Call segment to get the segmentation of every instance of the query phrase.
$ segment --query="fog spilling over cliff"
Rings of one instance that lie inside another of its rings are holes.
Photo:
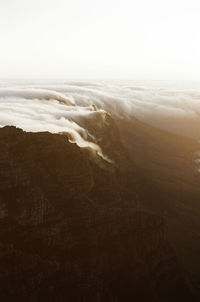
[[[81,140],[91,141],[90,132],[86,125],[88,121],[94,120],[100,126],[104,124],[106,113],[110,114],[115,119],[130,119],[133,117],[157,127],[173,132],[179,133],[193,137],[199,138],[199,133],[198,129],[200,122],[200,89],[196,88],[191,89],[177,86],[162,85],[147,85],[147,83],[133,83],[129,81],[117,82],[100,82],[94,81],[88,82],[56,81],[55,83],[46,81],[31,83],[26,81],[22,82],[10,82],[1,84],[0,93],[0,126],[13,125],[20,127],[25,130],[30,131],[71,132],[82,145]]]
[[[121,82],[35,81],[7,82],[0,82],[0,301],[65,302],[122,302],[126,301],[175,302],[200,301],[200,240],[200,176],[199,105],[200,89],[145,83]]]

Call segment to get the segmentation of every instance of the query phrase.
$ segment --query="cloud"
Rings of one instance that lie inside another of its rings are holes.
[[[0,89],[0,127],[8,125],[13,125],[23,129],[23,130],[35,132],[48,131],[54,133],[69,133],[72,141],[82,148],[88,148],[92,150],[106,161],[111,163],[111,161],[103,152],[100,146],[91,140],[92,136],[87,130],[78,124],[82,122],[86,119],[90,119],[103,114],[103,110],[95,110],[93,106],[75,106],[73,102],[68,102],[69,98],[60,94],[50,90],[32,89],[13,89]]]
[[[64,94],[51,90],[44,89],[40,89],[24,88],[19,88],[15,87],[17,88],[1,88],[0,91],[0,99],[6,97],[13,97],[27,99],[31,99],[50,100],[54,100],[60,102],[58,103],[63,103],[69,105],[74,105],[73,100],[71,100],[64,95]]]
[[[199,138],[198,130],[200,125],[200,91],[179,89],[149,87],[131,85],[127,83],[84,82],[48,83],[42,82],[32,85],[27,83],[15,84],[10,87],[8,82],[4,87],[0,88],[0,126],[10,125],[14,125],[28,131],[49,131],[54,133],[61,132],[66,132],[71,133],[74,140],[80,147],[87,147],[92,149],[101,156],[105,157],[99,145],[97,144],[98,138],[93,138],[87,126],[87,122],[94,121],[94,127],[104,127],[105,119],[105,112],[110,113],[114,119],[129,119],[135,117],[159,128],[178,133]]]

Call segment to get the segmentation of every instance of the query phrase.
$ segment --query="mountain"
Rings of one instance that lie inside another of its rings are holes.
[[[134,119],[128,121],[120,120],[113,121],[110,115],[106,115],[106,128],[93,127],[93,135],[98,138],[98,143],[106,156],[113,161],[108,162],[87,148],[80,148],[68,141],[68,135],[54,134],[47,132],[33,133],[9,126],[0,129],[0,301],[9,301],[57,301],[117,302],[126,301],[194,301],[198,297],[199,271],[198,260],[200,248],[198,241],[200,227],[199,210],[199,176],[195,161],[199,148],[199,143],[185,137],[168,133],[147,125]]]

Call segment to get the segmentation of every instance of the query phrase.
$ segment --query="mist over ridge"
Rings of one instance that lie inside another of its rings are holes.
[[[0,210],[1,234],[0,257],[5,265],[0,274],[2,285],[1,297],[20,297],[18,301],[27,301],[29,297],[35,297],[35,292],[38,301],[49,300],[49,293],[54,295],[51,302],[64,301],[86,301],[119,302],[136,300],[157,302],[194,301],[194,296],[200,297],[198,284],[200,277],[199,255],[200,247],[199,239],[200,221],[199,199],[200,193],[199,185],[200,177],[199,107],[200,89],[144,83],[93,81],[3,81],[0,86],[0,184],[1,195]],[[24,279],[28,280],[24,291]],[[85,287],[90,288],[85,293]]]
[[[39,81],[32,85],[28,81],[14,82],[4,82],[0,90],[0,126],[13,125],[21,128],[27,131],[47,131],[54,132],[69,131],[79,133],[83,139],[87,139],[89,133],[81,125],[81,121],[87,119],[97,119],[99,123],[104,123],[105,111],[115,119],[128,119],[135,117],[140,120],[162,129],[194,137],[199,138],[199,133],[197,129],[200,122],[199,118],[200,108],[200,89],[181,88],[175,85],[166,87],[149,85],[133,84],[129,81],[118,82],[94,81],[54,81]]]

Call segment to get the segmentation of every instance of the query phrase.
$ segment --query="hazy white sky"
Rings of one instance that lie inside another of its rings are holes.
[[[200,0],[0,0],[0,78],[68,78],[143,79],[179,80],[200,80]]]

